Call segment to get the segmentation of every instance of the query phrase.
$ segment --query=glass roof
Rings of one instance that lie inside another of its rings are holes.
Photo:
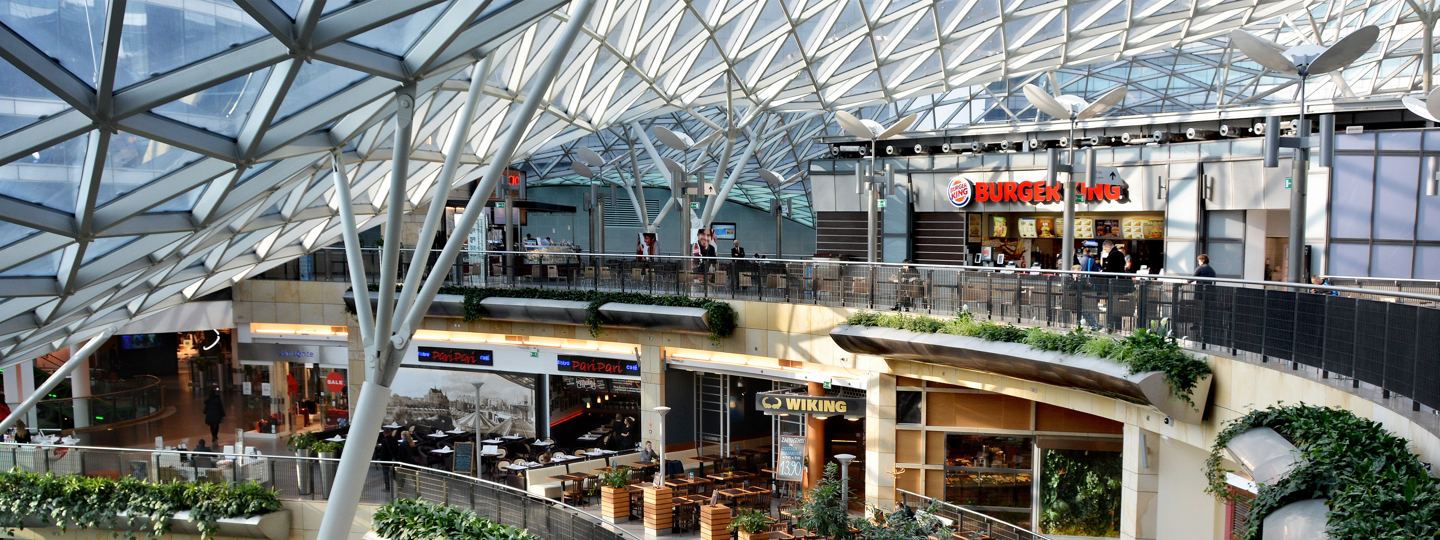
[[[115,320],[134,320],[337,240],[328,175],[331,148],[341,148],[357,203],[382,203],[390,166],[395,89],[414,83],[416,112],[408,194],[411,204],[424,204],[471,78],[485,81],[459,172],[463,179],[491,159],[513,103],[522,99],[571,10],[568,1],[353,0],[130,0],[119,14],[105,1],[0,0],[0,254],[0,367],[88,337]],[[1419,19],[1404,0],[971,0],[699,0],[690,2],[598,0],[543,107],[511,160],[534,186],[589,183],[570,169],[578,147],[588,147],[608,160],[600,180],[626,186],[667,187],[669,172],[655,166],[662,156],[695,165],[721,192],[707,201],[767,208],[776,197],[790,202],[796,222],[813,223],[809,183],[800,166],[823,150],[814,137],[840,134],[831,113],[845,109],[887,125],[902,115],[918,113],[917,131],[1043,119],[1015,90],[1026,82],[1089,98],[1123,83],[1133,89],[1115,115],[1194,111],[1292,101],[1295,79],[1270,73],[1228,49],[1226,34],[1239,25],[1286,46],[1335,40],[1367,22],[1381,26],[1380,44],[1341,75],[1313,79],[1311,99],[1360,99],[1407,94],[1421,87]],[[662,126],[707,143],[687,153],[654,142],[654,128]],[[774,189],[757,176],[762,167],[790,180]],[[61,291],[93,300],[76,307],[55,300]],[[371,224],[384,221],[382,205],[356,217]],[[73,272],[76,261],[95,271]]]

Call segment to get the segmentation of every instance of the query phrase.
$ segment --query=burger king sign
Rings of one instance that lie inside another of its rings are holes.
[[[966,207],[975,197],[975,186],[971,181],[963,177],[956,177],[949,183],[949,201],[956,207]]]

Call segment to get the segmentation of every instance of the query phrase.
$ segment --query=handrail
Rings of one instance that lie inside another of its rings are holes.
[[[373,460],[371,464],[394,469],[439,476],[451,480],[488,488],[566,510],[585,517],[591,521],[630,540],[642,540],[633,533],[608,522],[596,515],[563,502],[538,496],[527,491],[492,481],[447,471],[423,467],[409,463]],[[154,449],[55,444],[24,444],[9,442],[0,442],[0,450],[19,449],[46,449],[47,469],[49,465],[49,456],[55,454],[54,450],[63,449],[84,452],[99,452],[129,454],[147,454],[151,456],[151,463],[155,462],[154,456],[163,455],[214,457],[220,459],[242,455],[219,452],[198,452],[191,450],[158,450]],[[244,455],[248,458],[263,458],[277,461],[298,462],[307,462],[314,466],[328,463],[338,465],[340,458],[269,455]],[[280,498],[285,498],[286,493],[282,492]],[[271,482],[276,480],[273,476]]]
[[[516,255],[525,256],[611,258],[623,259],[632,258],[643,260],[654,259],[670,261],[713,261],[719,263],[745,262],[763,264],[786,263],[814,265],[821,264],[856,267],[897,268],[907,266],[918,269],[933,269],[1010,274],[1117,278],[1171,283],[1176,282],[1197,282],[1334,292],[1347,294],[1376,295],[1440,303],[1440,296],[1407,292],[1312,284],[1191,276],[1179,274],[1141,274],[1010,267],[983,267],[964,265],[873,262],[803,259],[708,257],[677,255],[643,255],[631,253],[616,253],[513,251],[495,251],[465,250],[461,255],[492,256]],[[343,256],[343,250],[327,247],[316,251],[337,252]],[[1344,278],[1394,281],[1387,278]],[[401,253],[414,253],[415,249],[402,249]],[[435,254],[441,250],[431,250]]]
[[[136,377],[154,379],[140,386],[130,389],[98,394],[93,394],[86,396],[73,396],[69,398],[56,398],[41,400],[36,404],[55,402],[55,403],[66,402],[70,402],[75,399],[108,397],[145,390],[161,385],[162,381],[157,377],[152,375],[140,375]]]
[[[927,502],[927,506],[933,504],[952,510],[959,514],[984,522],[996,524],[1027,534],[1034,540],[1050,540],[1049,538],[1033,531],[994,517],[948,502],[939,500],[897,488],[896,493],[900,495],[902,502],[908,503],[907,497],[912,497]],[[915,510],[924,510],[919,508],[911,508]]]

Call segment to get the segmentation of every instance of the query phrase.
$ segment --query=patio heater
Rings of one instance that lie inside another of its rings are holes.
[[[680,253],[682,257],[689,255],[690,249],[689,235],[691,218],[690,196],[699,194],[704,179],[698,157],[687,167],[668,158],[662,158],[664,164],[671,172],[672,181],[670,186],[673,197],[680,210],[682,229],[681,239],[682,247]],[[684,133],[677,133],[662,126],[655,126],[654,133],[659,142],[669,148],[682,152],[684,160],[690,161],[689,154],[692,149],[704,149],[723,132],[718,130],[697,143]],[[696,181],[691,181],[692,175],[700,175]]]
[[[572,161],[572,169],[579,175],[590,179],[590,191],[588,200],[590,240],[589,247],[593,253],[599,254],[605,251],[604,229],[605,225],[604,206],[603,202],[604,196],[600,191],[598,181],[603,181],[603,173],[604,159],[589,148],[581,147],[576,150],[581,161]]]
[[[659,468],[654,481],[654,488],[660,489],[665,487],[665,475],[666,471],[665,450],[665,418],[667,413],[672,409],[666,406],[659,406],[652,409],[660,415],[658,434],[659,441],[658,448],[658,464]]]
[[[475,404],[475,409],[473,418],[472,427],[478,438],[481,435],[480,430],[480,418],[481,394],[481,389],[485,382],[471,382],[475,389],[475,395],[476,399]]]
[[[848,474],[848,469],[849,465],[857,456],[849,454],[837,454],[833,457],[840,463],[841,473],[841,485],[842,505],[848,510],[848,495],[849,491]]]
[[[793,176],[787,178],[780,174],[766,169],[760,169],[759,174],[771,189],[774,196],[771,200],[771,214],[776,220],[775,226],[776,230],[776,259],[783,259],[782,243],[783,239],[783,219],[790,215],[788,200],[782,201],[779,197],[781,190],[799,180],[804,172],[798,172]]]
[[[1252,60],[1273,71],[1299,76],[1299,113],[1296,123],[1297,137],[1280,137],[1280,121],[1278,116],[1266,117],[1264,163],[1265,168],[1278,168],[1279,148],[1293,148],[1290,217],[1287,282],[1298,283],[1304,282],[1303,262],[1305,242],[1306,196],[1311,127],[1305,118],[1306,82],[1309,76],[1328,73],[1342,69],[1359,58],[1375,44],[1379,35],[1378,27],[1371,25],[1362,27],[1327,47],[1307,44],[1285,49],[1273,42],[1236,28],[1230,34],[1231,43]],[[1320,154],[1319,165],[1326,168],[1333,166],[1334,148],[1334,115],[1321,115]]]
[[[1413,113],[1431,122],[1440,122],[1440,89],[1435,89],[1423,100],[1410,96],[1402,97],[1402,103]],[[1429,169],[1429,178],[1425,179],[1426,185],[1425,192],[1427,196],[1435,196],[1440,195],[1440,159],[1431,158],[1431,163]]]

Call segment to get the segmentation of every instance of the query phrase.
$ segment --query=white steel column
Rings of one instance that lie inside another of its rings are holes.
[[[92,392],[90,372],[88,358],[84,358],[70,374],[74,425],[77,429],[91,426],[91,415],[89,398]],[[72,360],[74,360],[72,351]]]
[[[397,129],[389,208],[387,214],[387,242],[380,284],[381,301],[374,331],[374,345],[366,348],[367,380],[362,386],[352,423],[348,444],[357,450],[343,453],[330,500],[317,535],[318,540],[345,540],[349,537],[371,457],[390,392],[389,387],[399,367],[401,356],[447,275],[442,272],[432,272],[408,309],[392,322],[396,270],[399,236],[399,216],[403,203],[404,175],[410,147],[409,116],[413,114],[413,87],[405,87],[412,93],[396,96],[402,110],[397,115]],[[528,94],[517,109],[511,109],[509,125],[455,230],[467,231],[473,228],[481,213],[482,205],[503,175],[521,140],[564,63],[594,4],[594,0],[575,0],[568,15],[569,19],[542,67],[532,80]],[[466,237],[458,234],[449,237],[435,267],[447,267],[453,264]],[[347,244],[353,236],[346,235]]]
[[[12,409],[11,414],[0,422],[0,433],[7,431],[23,416],[33,409],[34,405],[65,379],[69,373],[82,363],[107,340],[114,334],[115,327],[108,327],[98,335],[92,338],[82,347],[73,353],[70,359],[53,373],[21,403]]]

